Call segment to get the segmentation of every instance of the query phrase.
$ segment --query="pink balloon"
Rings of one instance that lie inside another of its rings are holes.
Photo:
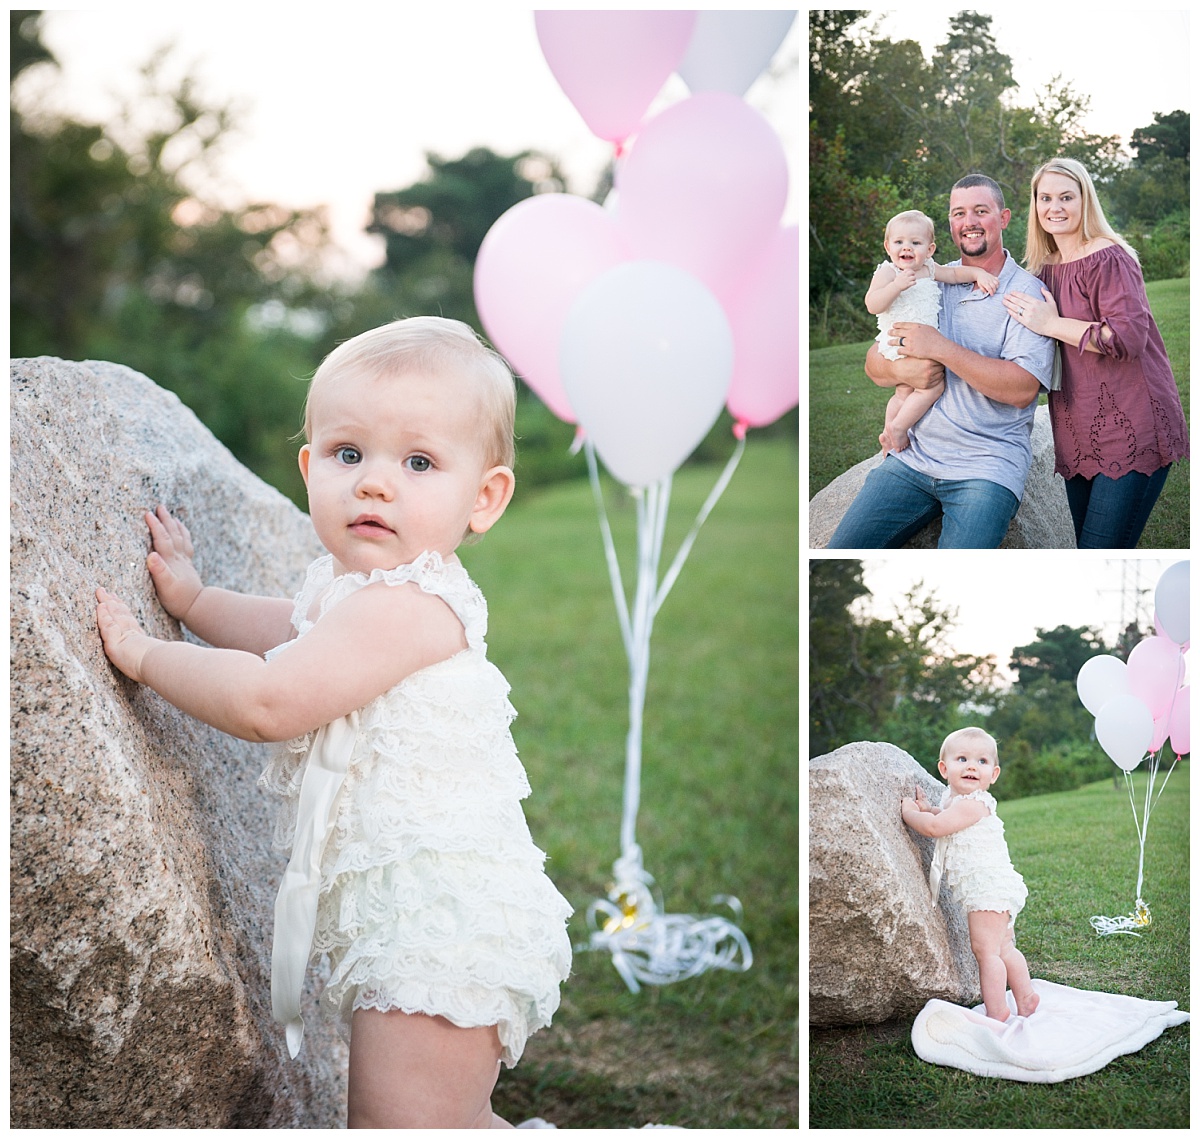
[[[1183,679],[1183,661],[1179,646],[1161,637],[1145,637],[1131,651],[1127,664],[1130,693],[1142,700],[1156,719],[1169,709]]]
[[[567,194],[543,194],[528,198],[507,210],[492,226],[479,249],[474,272],[474,290],[477,309],[487,334],[529,386],[559,419],[574,423],[575,417],[560,377],[559,342],[566,315],[577,296],[595,278],[629,258],[626,243],[610,213],[592,201]]]
[[[1148,749],[1151,754],[1158,752],[1169,735],[1169,716],[1165,713],[1154,719],[1154,731]]]
[[[1179,689],[1176,700],[1169,719],[1169,733],[1173,752],[1178,755],[1190,753],[1190,685]]]
[[[634,248],[636,256],[674,264],[695,276],[720,298],[744,277],[778,228],[788,193],[788,170],[782,142],[764,117],[738,97],[724,92],[704,92],[674,104],[645,122],[617,171],[618,221]]]
[[[735,339],[734,373],[727,402],[728,409],[738,423],[752,427],[765,426],[799,403],[799,226],[778,229],[734,296],[724,306]]]
[[[594,135],[619,144],[635,131],[655,97],[685,56],[696,22],[696,11],[615,10],[611,11],[542,11],[535,12],[535,27],[541,49],[553,75]]]

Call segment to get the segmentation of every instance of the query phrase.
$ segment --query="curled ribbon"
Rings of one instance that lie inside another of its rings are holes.
[[[1152,924],[1152,919],[1148,905],[1139,897],[1136,902],[1134,913],[1115,917],[1094,916],[1090,918],[1090,923],[1100,937],[1117,934],[1126,934],[1140,937],[1139,929],[1148,929]]]
[[[320,870],[323,851],[333,826],[335,807],[357,738],[358,712],[353,712],[322,727],[313,739],[301,785],[291,857],[284,873],[276,899],[271,982],[273,1019],[285,1027],[289,1055],[295,1059],[303,1043],[304,1025],[300,1010],[301,994],[315,930],[321,878]]]
[[[607,949],[612,954],[613,963],[631,993],[639,993],[641,984],[666,985],[716,968],[746,972],[754,961],[747,938],[736,925],[723,917],[665,914],[652,877],[642,869],[640,848],[635,844],[633,850],[614,863],[614,881],[606,899],[595,899],[588,908],[587,921],[595,928],[583,950]],[[726,904],[739,921],[743,910],[737,897],[722,895],[713,898],[714,904]]]

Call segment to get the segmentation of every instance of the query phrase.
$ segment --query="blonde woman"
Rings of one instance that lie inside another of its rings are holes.
[[[1044,282],[1040,298],[1019,290],[1007,293],[1003,302],[1010,315],[1025,327],[1062,342],[1062,387],[1048,394],[1058,472],[1064,477],[1079,548],[1135,548],[1173,462],[1188,456],[1188,431],[1178,390],[1160,334],[1151,314],[1136,251],[1108,224],[1088,172],[1078,161],[1059,157],[1040,166],[1032,177],[1025,265]]]

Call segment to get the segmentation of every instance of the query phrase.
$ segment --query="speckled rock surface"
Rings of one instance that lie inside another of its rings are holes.
[[[306,1007],[309,1030],[300,1060],[289,1061],[283,1034],[270,1017],[269,971],[273,902],[284,860],[269,847],[274,804],[255,784],[268,752],[191,720],[114,672],[104,656],[94,622],[94,588],[101,584],[121,594],[155,635],[179,638],[180,628],[158,605],[144,563],[148,542],[142,511],[161,501],[184,517],[196,541],[198,567],[208,583],[249,591],[291,595],[317,548],[307,516],[237,463],[174,396],[126,367],[40,358],[13,363],[11,394],[11,1126],[16,1127],[335,1127],[343,1125],[345,1050],[332,1028]]]
[[[878,1023],[898,1017],[914,1017],[931,997],[971,1006],[979,1001],[978,969],[970,948],[965,914],[942,889],[937,909],[932,906],[927,877],[935,840],[912,832],[901,820],[900,799],[914,794],[918,782],[928,799],[937,804],[944,788],[907,753],[888,743],[856,742],[809,762],[809,962],[810,1024],[822,1026]]]
[[[1063,479],[1054,473],[1053,437],[1047,406],[1036,410],[1031,438],[1033,458],[1021,503],[999,548],[1004,549],[1075,549],[1076,545]],[[827,548],[829,540],[872,469],[884,461],[881,453],[845,471],[814,496],[809,505],[809,546],[814,549]],[[940,517],[907,541],[904,548],[936,548],[942,525]]]

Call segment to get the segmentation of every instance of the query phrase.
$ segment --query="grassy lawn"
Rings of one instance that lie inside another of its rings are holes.
[[[742,464],[706,524],[654,627],[644,735],[638,839],[670,913],[712,913],[715,893],[739,896],[755,961],[747,973],[718,972],[630,995],[606,954],[578,951],[554,1026],[532,1037],[520,1065],[500,1078],[493,1106],[513,1123],[538,1114],[562,1127],[639,1127],[648,1122],[697,1127],[796,1127],[798,1122],[798,784],[798,470],[795,444],[756,439],[752,431]],[[534,790],[524,807],[536,842],[549,853],[548,872],[577,910],[570,929],[576,946],[587,940],[586,908],[603,893],[619,848],[628,674],[589,485],[579,480],[521,496],[485,541],[462,557],[489,599],[489,653],[508,678],[519,715],[513,731]],[[668,563],[720,470],[704,466],[681,470],[675,480],[664,558]],[[614,491],[607,501],[624,573],[631,573],[634,504]]]
[[[810,498],[842,472],[876,453],[888,391],[875,386],[864,374],[863,365],[870,341],[859,344],[841,345],[809,353],[809,494]],[[1186,413],[1190,405],[1189,280],[1181,279],[1148,283],[1147,293],[1170,359]],[[1190,548],[1189,460],[1175,463],[1138,546],[1144,549]]]
[[[1059,983],[1158,1000],[1173,1000],[1189,1011],[1189,858],[1188,772],[1186,763],[1173,773],[1152,815],[1148,829],[1143,897],[1151,909],[1154,926],[1141,937],[1095,935],[1087,920],[1093,915],[1119,916],[1134,909],[1138,844],[1127,793],[1109,780],[1072,791],[1005,802],[1000,804],[1013,861],[1029,886],[1030,898],[1017,923],[1018,938],[1033,976]],[[1041,1085],[986,1078],[922,1062],[912,1050],[908,1020],[864,1028],[810,1031],[810,1126],[824,1128],[1151,1128],[1189,1127],[1189,1025],[1173,1027],[1136,1054],[1120,1057],[1094,1074],[1057,1084]],[[1144,776],[1137,774],[1135,798],[1140,810]]]

